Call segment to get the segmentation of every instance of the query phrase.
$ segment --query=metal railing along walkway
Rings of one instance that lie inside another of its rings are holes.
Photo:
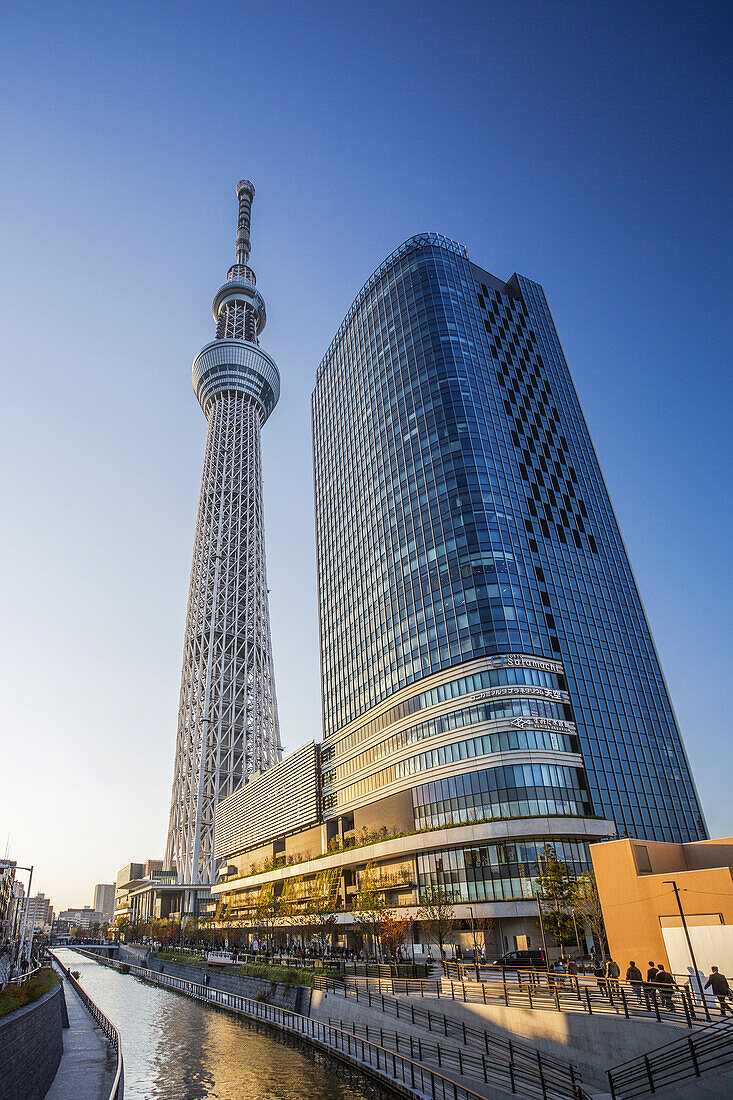
[[[153,983],[185,994],[195,999],[242,1015],[254,1020],[272,1025],[353,1064],[357,1069],[371,1073],[390,1085],[397,1085],[416,1096],[434,1100],[483,1100],[480,1094],[414,1060],[333,1024],[324,1023],[266,1003],[132,964],[124,964],[85,952],[79,952],[101,964],[116,969],[123,965],[129,973]],[[579,1100],[585,1100],[585,1094],[578,1093]]]
[[[21,985],[27,981],[36,974],[37,974],[44,968],[42,965],[38,965],[28,970],[9,979],[8,984]]]
[[[713,1024],[703,1030],[690,1033],[645,1054],[607,1071],[612,1100],[624,1100],[654,1093],[667,1086],[700,1077],[704,1073],[733,1065],[733,1020],[725,1020]]]
[[[339,1021],[341,1026],[356,1036],[379,1038],[380,1046],[400,1052],[400,1046],[410,1051],[410,1058],[437,1063],[439,1068],[451,1068],[457,1072],[497,1086],[526,1097],[540,1097],[544,1100],[584,1100],[589,1094],[583,1089],[580,1073],[573,1065],[523,1044],[497,1036],[438,1014],[416,1010],[411,1004],[412,1014],[407,1016],[408,1022],[463,1040],[463,1047],[453,1043],[447,1045],[435,1040],[389,1030],[380,1026]],[[392,1002],[398,1010],[400,1002]]]
[[[374,979],[348,975],[338,979],[315,976],[314,982],[317,988],[339,990],[359,988],[377,995],[384,993],[408,997],[458,1000],[463,1002],[565,1012],[580,1012],[588,1014],[611,1014],[631,1019],[643,1019],[676,1024],[690,1029],[708,1024],[711,1019],[710,1007],[688,986],[655,986],[649,983],[632,984],[618,980],[602,979],[594,984],[571,975],[558,976],[547,972],[514,971],[501,973],[495,981],[455,980],[449,978],[423,979]]]
[[[122,1046],[120,1035],[117,1029],[89,996],[80,984],[53,952],[49,952],[56,964],[75,990],[93,1018],[100,1027],[116,1051],[116,1068],[115,1075],[109,1095],[108,1100],[123,1100],[124,1088],[124,1076]],[[90,957],[98,958],[90,953]]]

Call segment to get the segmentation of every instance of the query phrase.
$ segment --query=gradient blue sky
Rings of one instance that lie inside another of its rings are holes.
[[[91,904],[93,883],[112,880],[124,862],[161,856],[168,817],[186,596],[206,424],[190,387],[190,360],[213,333],[209,303],[233,257],[236,180],[246,175],[256,183],[252,259],[270,318],[262,343],[280,364],[283,398],[264,431],[267,543],[276,674],[286,749],[321,733],[314,559],[309,399],[317,364],[357,290],[386,255],[412,233],[433,229],[466,243],[473,260],[505,279],[517,270],[545,285],[628,545],[713,835],[733,833],[731,805],[730,668],[730,250],[729,163],[730,14],[723,3],[487,3],[236,3],[4,4],[0,18],[0,139],[2,146],[0,305],[3,356],[1,721],[0,850],[36,867],[35,884],[59,906]]]

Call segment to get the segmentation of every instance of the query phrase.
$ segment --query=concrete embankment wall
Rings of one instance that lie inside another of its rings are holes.
[[[203,985],[207,976],[209,987],[252,999],[264,996],[270,1004],[293,1011],[302,1015],[309,1015],[310,989],[298,986],[293,987],[260,979],[251,978],[218,968],[199,967],[159,960],[142,948],[121,947],[118,961],[140,966],[145,965],[150,969],[159,972],[164,968],[164,973]]]
[[[50,1087],[59,1066],[63,1049],[62,1031],[63,1017],[62,987],[58,985],[37,1001],[24,1007],[0,1020],[0,1100],[42,1100]]]

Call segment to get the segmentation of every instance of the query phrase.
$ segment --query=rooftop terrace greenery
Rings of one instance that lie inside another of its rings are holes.
[[[334,837],[329,843],[327,851],[310,855],[295,853],[285,856],[270,856],[261,861],[252,861],[247,872],[224,877],[219,880],[220,885],[232,879],[255,877],[260,874],[317,860],[346,851],[350,851],[388,840],[469,826],[516,820],[546,820],[548,816],[555,818],[572,818],[578,820],[601,820],[600,815],[557,814],[549,815],[545,814],[535,815],[525,814],[508,817],[477,818],[469,821],[454,822],[417,829],[401,831],[391,830],[385,827],[379,830],[371,830],[365,827],[358,833],[342,841],[340,837]]]

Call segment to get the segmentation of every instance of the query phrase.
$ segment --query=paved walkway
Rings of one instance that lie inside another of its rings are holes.
[[[108,1043],[102,1030],[98,1027],[69,983],[63,982],[70,1027],[63,1031],[63,1055],[56,1075],[45,1100],[107,1100],[111,1088],[113,1077],[108,1071]]]

